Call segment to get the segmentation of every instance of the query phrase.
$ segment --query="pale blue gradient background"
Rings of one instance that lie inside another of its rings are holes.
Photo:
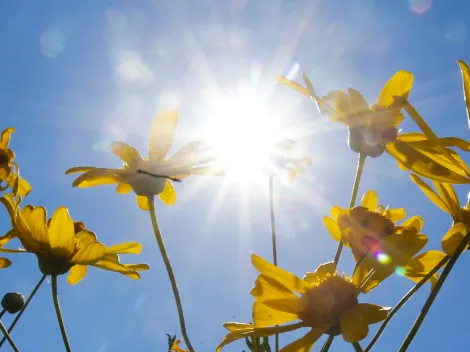
[[[295,136],[302,151],[313,155],[313,165],[291,186],[276,184],[279,264],[300,276],[333,257],[336,247],[321,223],[331,205],[348,205],[357,156],[347,149],[345,129],[318,117],[311,102],[288,88],[275,85],[271,78],[276,74],[287,74],[296,63],[309,75],[319,93],[355,86],[372,102],[385,82],[396,70],[405,69],[416,74],[411,100],[439,135],[467,138],[468,131],[457,59],[470,60],[468,31],[470,2],[434,0],[426,12],[416,13],[407,0],[385,1],[240,0],[236,1],[194,0],[101,0],[97,1],[20,0],[0,2],[0,128],[17,127],[11,143],[23,174],[31,183],[34,191],[24,202],[48,207],[50,213],[61,204],[69,207],[72,217],[84,221],[107,245],[129,240],[142,242],[145,248],[140,256],[122,256],[122,261],[150,263],[152,269],[137,282],[117,274],[91,269],[82,283],[70,287],[62,276],[59,285],[61,305],[74,352],[166,351],[166,332],[180,336],[176,312],[167,277],[152,234],[148,215],[137,208],[133,195],[121,196],[111,186],[84,190],[72,189],[73,177],[64,176],[65,169],[79,165],[119,167],[119,161],[105,149],[110,140],[123,139],[146,154],[149,126],[160,106],[179,106],[180,123],[175,147],[206,132],[209,122],[225,118],[209,113],[217,91],[229,96],[238,85],[252,85],[264,98],[273,120]],[[193,178],[177,186],[179,201],[171,209],[157,203],[160,223],[181,291],[189,332],[197,351],[213,351],[226,332],[220,324],[229,320],[250,321],[252,297],[248,294],[257,275],[250,263],[250,252],[271,258],[267,185],[232,183],[224,188],[224,179]],[[409,351],[466,351],[469,319],[466,315],[470,258],[465,254],[456,266]],[[375,188],[383,205],[406,208],[409,215],[422,214],[425,219],[424,231],[430,238],[428,249],[440,249],[440,238],[449,227],[451,219],[428,201],[389,155],[367,162],[360,194]],[[63,351],[48,284],[41,289],[13,334],[21,351]],[[28,294],[40,277],[34,255],[12,256],[13,267],[0,271],[2,292],[19,291]],[[376,347],[377,351],[396,351],[429,293],[425,288],[394,318]],[[394,276],[365,298],[370,302],[393,306],[413,284],[403,277]],[[351,351],[353,347],[336,338],[332,351]],[[339,268],[350,274],[352,263],[345,254]],[[0,214],[1,232],[10,229],[5,211]],[[416,131],[414,124],[408,119],[402,124],[403,131]],[[242,351],[243,342],[227,346],[226,351]],[[281,337],[282,345],[293,339],[296,333]],[[458,186],[459,193],[465,201],[467,186]]]

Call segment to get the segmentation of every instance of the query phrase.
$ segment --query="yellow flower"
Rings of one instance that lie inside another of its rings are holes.
[[[302,173],[304,170],[302,164],[307,164],[305,165],[310,166],[312,161],[310,156],[296,156],[293,149],[294,149],[295,141],[290,139],[284,139],[274,144],[274,151],[271,156],[271,161],[275,169],[285,169],[288,173],[288,180],[289,182],[293,181],[298,173]]]
[[[407,99],[413,84],[413,75],[406,71],[399,71],[387,82],[380,93],[375,105],[370,106],[358,90],[348,88],[348,94],[342,91],[332,91],[325,97],[320,98],[315,94],[308,78],[304,74],[304,79],[307,89],[283,77],[275,78],[279,83],[287,85],[312,98],[317,104],[321,112],[330,115],[332,120],[343,124],[348,127],[349,133],[348,144],[353,151],[373,157],[378,157],[383,153],[387,144],[396,139],[398,132],[396,126],[403,121],[404,116],[401,112],[402,104],[395,101],[396,98]],[[328,104],[332,101],[332,107]]]
[[[137,202],[141,209],[148,210],[148,204],[147,197],[157,195],[165,204],[170,205],[174,204],[176,200],[176,192],[170,179],[178,181],[185,177],[195,174],[216,174],[212,168],[202,166],[207,162],[207,156],[197,150],[202,146],[200,142],[189,142],[171,157],[167,155],[173,143],[177,127],[178,113],[176,109],[165,109],[158,113],[153,123],[151,130],[148,158],[143,158],[138,151],[126,143],[119,141],[112,143],[110,150],[124,162],[123,168],[118,169],[87,167],[75,167],[67,170],[66,174],[81,172],[84,173],[73,182],[73,186],[83,188],[109,184],[118,184],[116,191],[122,194],[126,194],[133,190],[137,196]]]
[[[451,184],[443,183],[434,181],[433,184],[437,192],[422,180],[419,176],[412,174],[411,178],[431,201],[442,210],[452,216],[453,221],[453,225],[444,236],[441,241],[442,248],[447,254],[452,255],[465,236],[468,231],[470,231],[470,203],[463,207],[461,205],[453,187]]]
[[[15,128],[7,128],[1,133],[0,146],[0,191],[4,191],[9,187],[13,188],[14,194],[23,197],[30,193],[31,187],[26,180],[18,176],[19,170],[18,165],[14,162],[15,156],[14,152],[8,148],[11,134],[15,132]]]
[[[420,233],[424,221],[418,216],[410,217],[399,226],[394,223],[407,217],[403,208],[388,209],[378,204],[378,197],[374,191],[369,191],[364,195],[361,206],[345,210],[337,206],[331,209],[331,217],[324,217],[324,223],[331,236],[337,241],[342,241],[347,247],[351,248],[355,260],[359,264],[352,278],[360,283],[373,270],[374,272],[362,287],[363,293],[371,290],[396,271],[414,281],[419,282],[446,255],[439,251],[430,251],[414,256],[427,244],[428,237]]]
[[[261,337],[295,330],[306,327],[310,329],[308,333],[299,339],[284,347],[281,351],[310,351],[314,344],[320,337],[324,333],[336,335],[340,333],[347,342],[358,342],[367,336],[370,325],[386,319],[388,309],[380,306],[358,302],[358,295],[360,291],[357,284],[346,277],[338,275],[333,262],[320,265],[315,272],[308,273],[301,279],[287,271],[275,266],[258,256],[253,254],[252,259],[253,264],[260,273],[251,292],[255,299],[253,306],[253,324],[227,323],[223,325],[230,331],[216,350],[219,351],[226,345],[237,339],[248,337]],[[297,320],[301,321],[288,325],[281,325]]]
[[[179,347],[179,345],[182,341],[182,339],[179,339],[175,341],[172,346],[171,349],[172,352],[189,352],[189,350],[183,349]]]
[[[458,63],[461,70],[463,85],[464,98],[466,105],[467,115],[468,125],[470,130],[470,70],[467,64],[459,59]]]
[[[12,224],[12,228],[7,234],[0,238],[0,243],[6,243],[14,238],[18,238],[24,248],[17,250],[0,247],[0,252],[11,253],[22,253],[26,252],[33,253],[37,256],[39,268],[44,275],[61,275],[69,272],[68,279],[69,284],[77,284],[86,274],[88,265],[107,270],[118,272],[136,280],[140,278],[138,271],[150,269],[147,264],[120,264],[118,254],[138,254],[141,250],[141,244],[134,242],[123,243],[108,247],[98,241],[95,233],[87,230],[81,222],[73,222],[66,207],[58,207],[50,220],[46,222],[46,210],[43,206],[35,207],[29,205],[25,206],[20,210],[18,205],[12,197],[5,195],[0,201],[7,208]]]

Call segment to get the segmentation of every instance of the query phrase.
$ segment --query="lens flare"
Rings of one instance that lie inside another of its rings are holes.
[[[402,267],[398,267],[395,269],[395,273],[400,276],[404,276],[406,273],[406,269]]]
[[[432,0],[409,0],[410,4],[410,7],[412,11],[418,14],[423,14],[430,10],[432,4]]]
[[[40,39],[41,50],[44,55],[50,58],[55,58],[61,54],[65,48],[66,38],[65,34],[60,30],[56,28],[45,31],[42,35]]]
[[[382,264],[389,264],[391,262],[391,258],[385,253],[380,252],[376,252],[375,255],[376,259]]]

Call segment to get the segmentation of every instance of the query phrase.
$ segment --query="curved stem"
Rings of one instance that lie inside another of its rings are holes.
[[[427,282],[433,275],[447,263],[450,257],[451,256],[445,256],[438,264],[411,289],[406,293],[398,303],[390,312],[387,317],[383,322],[373,338],[367,346],[364,352],[369,352],[378,340],[385,329],[389,322],[393,317],[406,302]]]
[[[352,344],[356,352],[363,352],[363,350],[359,343],[357,342],[353,343]]]
[[[355,179],[354,183],[351,197],[349,207],[350,208],[354,207],[357,197],[360,183],[365,162],[367,155],[360,153],[362,154],[359,154],[356,172]],[[338,263],[342,252],[343,247],[343,243],[341,240],[340,242],[337,249],[334,260],[335,265],[336,267]]]
[[[58,298],[57,281],[57,276],[52,274],[51,279],[52,293],[54,305],[61,333],[65,348],[67,352],[71,352],[71,348],[69,343],[68,340],[67,335],[62,316]]]
[[[177,308],[182,335],[186,345],[190,352],[195,352],[191,344],[187,333],[183,311],[182,305],[177,285],[176,279],[174,275],[170,260],[167,254],[161,233],[158,225],[156,213],[154,203],[154,196],[148,198],[149,211],[154,232],[157,243],[163,260],[168,274]]]
[[[274,195],[273,190],[274,176],[270,174],[269,181],[269,195],[270,213],[271,227],[272,241],[273,263],[276,267],[277,265],[277,252],[276,231],[275,224],[274,201]],[[279,352],[279,335],[277,332],[275,335],[275,352]]]
[[[470,230],[466,235],[450,258],[448,263],[438,280],[435,286],[431,292],[415,322],[409,332],[406,338],[402,344],[398,352],[402,352],[406,351],[409,346],[414,338],[432,305],[439,292],[452,269],[459,257],[468,245],[470,241]]]
[[[14,352],[19,352],[19,351],[11,337],[1,321],[0,319],[0,329],[4,335],[7,341],[8,341]],[[0,313],[0,318],[3,316],[6,311],[4,308]]]
[[[46,275],[43,275],[36,285],[26,301],[23,307],[15,317],[12,323],[8,329],[8,333],[12,333],[11,332],[14,328],[16,324],[21,317],[36,293],[46,278]],[[0,349],[6,340],[6,337],[4,336],[0,342]]]

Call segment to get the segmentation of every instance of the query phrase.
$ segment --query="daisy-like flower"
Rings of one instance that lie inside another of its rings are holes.
[[[460,61],[459,59],[458,64],[461,70],[463,86],[464,98],[466,105],[467,115],[468,125],[470,130],[470,70],[467,64],[461,60]]]
[[[356,281],[361,281],[373,270],[367,282],[362,288],[363,292],[371,290],[396,271],[415,282],[419,282],[430,271],[445,257],[445,253],[433,250],[416,255],[426,244],[429,238],[420,232],[423,225],[422,217],[417,216],[411,217],[399,225],[394,224],[406,217],[406,211],[401,208],[388,209],[378,204],[377,194],[373,191],[368,191],[364,196],[360,206],[345,210],[337,206],[331,208],[331,217],[325,216],[323,220],[326,227],[333,239],[343,242],[347,247],[351,248],[354,258],[358,265],[353,277]],[[434,276],[432,282],[436,281]]]
[[[358,302],[359,284],[337,273],[333,262],[320,265],[315,272],[307,273],[302,279],[268,262],[262,258],[253,254],[252,263],[260,273],[251,292],[255,299],[253,306],[253,324],[229,323],[223,325],[230,331],[217,348],[218,352],[226,345],[240,338],[269,336],[278,333],[283,333],[303,328],[309,329],[306,335],[284,347],[281,351],[309,351],[320,337],[324,333],[337,335],[341,334],[346,342],[358,342],[367,336],[370,325],[386,319],[388,309],[377,305],[362,303]],[[298,321],[288,325],[282,324]]]
[[[407,101],[413,82],[413,75],[406,71],[399,71],[386,83],[378,97],[376,104],[370,107],[358,91],[350,88],[347,94],[341,91],[334,91],[323,97],[317,96],[308,77],[303,75],[306,88],[284,77],[276,77],[277,81],[292,88],[309,97],[316,103],[321,114],[330,115],[332,120],[342,123],[348,127],[349,135],[348,143],[353,151],[372,157],[379,157],[385,150],[396,159],[399,167],[405,170],[410,170],[424,177],[448,183],[470,183],[470,173],[467,166],[450,147],[457,147],[462,149],[462,141],[455,138],[438,138],[433,131],[411,105]],[[424,133],[399,134],[397,127],[405,117],[401,112],[402,108],[406,110]]]
[[[419,187],[428,198],[438,207],[450,215],[454,221],[451,227],[441,240],[442,249],[449,255],[453,254],[470,229],[470,196],[466,205],[462,207],[455,191],[451,184],[443,183],[434,181],[433,183],[435,190],[427,184],[418,176],[413,174],[410,177]]]
[[[294,146],[296,142],[291,139],[284,139],[274,144],[274,151],[270,157],[273,170],[270,170],[271,175],[278,170],[286,170],[288,174],[288,181],[291,182],[294,180],[298,173],[303,173],[304,171],[303,164],[310,166],[312,162],[311,157],[307,156],[297,156],[294,151]]]
[[[12,224],[12,228],[7,234],[0,238],[0,243],[6,243],[15,238],[19,239],[24,249],[8,249],[0,246],[0,252],[11,253],[22,253],[26,252],[33,253],[37,256],[39,268],[43,274],[56,276],[69,273],[67,281],[71,284],[76,284],[86,275],[87,266],[91,266],[120,273],[134,279],[140,279],[138,271],[150,269],[147,264],[120,264],[118,254],[138,254],[141,250],[141,244],[134,242],[123,243],[108,247],[98,241],[95,233],[87,230],[81,222],[73,222],[66,207],[58,207],[50,220],[46,221],[46,210],[43,206],[35,207],[29,205],[25,206],[20,210],[18,205],[12,197],[5,195],[0,201],[8,211]]]
[[[1,132],[0,147],[0,191],[5,191],[9,186],[13,191],[14,195],[18,195],[23,197],[29,194],[32,189],[28,182],[19,176],[19,166],[14,162],[15,156],[13,151],[8,148],[10,140],[11,134],[15,132],[15,128],[7,128]]]
[[[137,150],[125,142],[118,141],[111,144],[111,151],[123,161],[124,165],[119,169],[88,167],[75,167],[67,170],[65,174],[84,173],[73,182],[73,186],[83,188],[109,184],[117,184],[117,193],[126,194],[133,190],[136,194],[139,207],[144,210],[149,210],[147,197],[157,195],[167,205],[173,205],[176,200],[176,192],[171,181],[178,181],[190,175],[199,174],[219,174],[212,168],[204,166],[210,159],[205,152],[201,152],[202,143],[196,142],[189,142],[171,157],[167,155],[173,143],[177,127],[178,113],[177,109],[166,109],[159,112],[154,120],[150,135],[149,154],[148,158],[143,158]]]

